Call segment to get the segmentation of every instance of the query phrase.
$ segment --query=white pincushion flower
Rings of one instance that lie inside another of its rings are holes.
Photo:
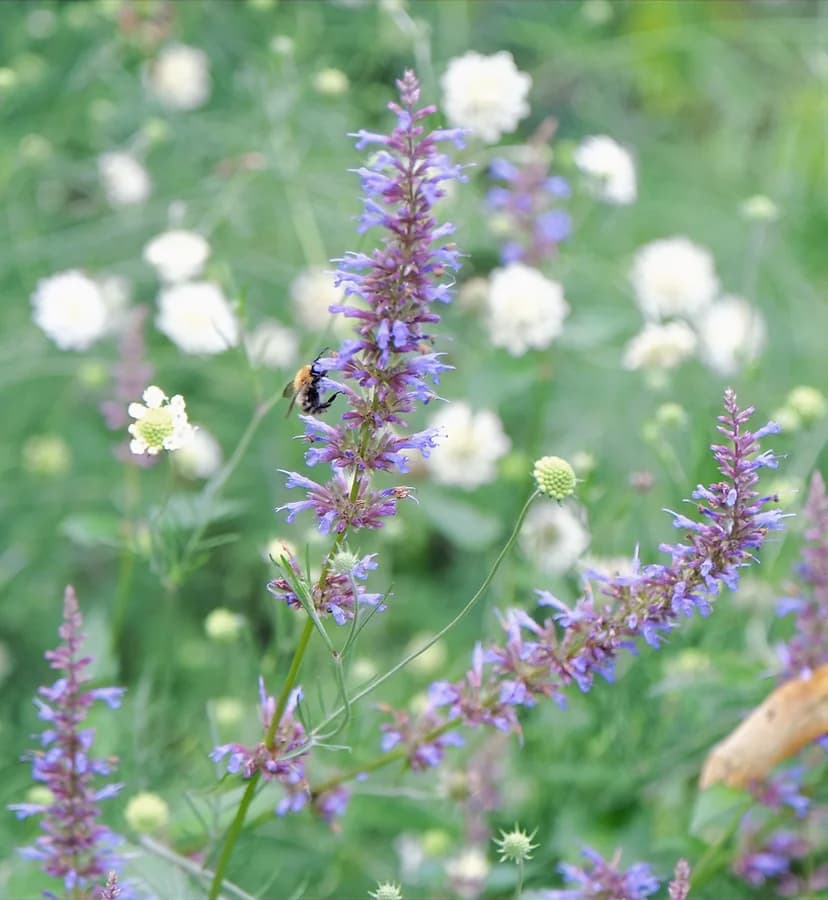
[[[485,410],[475,412],[465,403],[456,401],[438,413],[430,420],[430,425],[441,432],[440,443],[426,460],[428,470],[437,482],[472,489],[495,480],[497,461],[508,452],[511,442],[503,430],[500,419],[493,411]]]
[[[35,324],[62,350],[85,350],[104,334],[108,327],[108,306],[98,283],[77,270],[68,270],[40,280],[31,299]]]
[[[730,376],[738,372],[741,367],[755,359],[764,347],[767,330],[763,316],[744,298],[727,294],[708,308],[698,322],[700,341],[700,357],[709,367],[721,375]]]
[[[183,352],[193,354],[215,354],[237,345],[239,338],[238,323],[229,303],[219,287],[209,282],[190,282],[171,286],[164,289],[159,296],[159,313],[156,319],[156,327],[178,346]]]
[[[114,207],[138,204],[146,200],[151,190],[151,181],[146,169],[130,154],[122,152],[109,152],[101,155],[98,160],[98,170],[102,185],[108,201]]]
[[[295,364],[298,354],[298,337],[294,332],[275,320],[264,320],[254,330],[245,337],[245,345],[251,362],[256,365],[279,369],[287,368]]]
[[[514,356],[524,355],[530,348],[544,349],[562,332],[563,322],[569,311],[569,307],[564,298],[562,286],[557,282],[549,280],[536,269],[521,263],[514,263],[495,271],[491,274],[488,301],[488,325],[491,341],[495,346],[504,347]]]
[[[519,537],[520,545],[525,555],[540,571],[550,575],[561,574],[569,570],[586,550],[590,542],[590,533],[585,523],[585,513],[578,508],[577,515],[569,504],[565,505],[545,502],[536,504],[530,509],[522,526]]]
[[[589,176],[594,194],[600,198],[614,204],[630,204],[636,200],[636,170],[632,155],[627,149],[608,136],[592,136],[584,139],[574,152],[574,161],[578,168]]]
[[[344,299],[344,288],[335,286],[333,273],[317,268],[311,268],[301,273],[291,284],[291,294],[296,315],[300,323],[309,330],[316,332],[324,330],[331,323],[331,315],[328,309],[330,305],[342,303]]]
[[[128,426],[128,430],[132,438],[129,446],[132,453],[138,455],[145,454],[156,455],[163,449],[170,451],[178,450],[185,446],[193,439],[194,429],[188,422],[183,396],[178,395],[168,398],[160,388],[154,385],[147,388],[143,394],[144,403],[131,403],[128,408],[128,415],[137,420]]]
[[[530,113],[527,98],[532,82],[530,75],[518,70],[511,53],[503,50],[487,57],[472,50],[461,56],[451,60],[441,82],[443,93],[443,109],[448,120],[453,126],[470,129],[487,143],[498,142],[502,134],[515,131],[518,122]]]
[[[191,441],[177,452],[173,458],[176,468],[180,474],[189,479],[208,479],[217,472],[221,466],[223,458],[221,447],[215,437],[208,431],[200,427],[196,427]]]
[[[145,246],[143,252],[143,259],[155,268],[161,280],[171,283],[190,280],[200,274],[210,253],[210,248],[206,239],[198,233],[183,229],[173,229],[158,235]]]
[[[666,369],[675,368],[696,351],[697,339],[692,329],[684,321],[674,321],[663,324],[655,323],[647,323],[639,333],[626,346],[623,359],[624,367],[631,370],[644,369]]]
[[[709,251],[684,237],[673,237],[652,242],[642,247],[636,254],[630,274],[639,307],[646,316],[656,319],[668,318],[672,316],[692,316],[698,314],[712,302],[718,291],[718,280],[716,276],[712,257]]]
[[[210,93],[209,61],[204,51],[184,44],[175,43],[163,48],[151,66],[149,72],[149,86],[161,103],[170,109],[187,111],[196,109],[206,102]]]

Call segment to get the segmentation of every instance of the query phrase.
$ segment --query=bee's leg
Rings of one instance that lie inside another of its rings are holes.
[[[331,405],[337,396],[343,393],[341,392],[334,392],[325,402],[318,404],[317,410],[320,412],[328,409]]]

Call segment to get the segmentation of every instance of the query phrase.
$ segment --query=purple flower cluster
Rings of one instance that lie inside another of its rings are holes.
[[[777,509],[764,509],[777,498],[759,495],[755,488],[760,468],[777,466],[777,458],[769,451],[760,452],[758,440],[779,430],[773,422],[753,433],[745,427],[753,409],[739,410],[732,390],[724,395],[725,414],[719,418],[719,430],[728,438],[728,444],[711,447],[724,480],[694,490],[699,521],[674,514],[674,525],[687,531],[687,542],[660,547],[672,556],[669,564],[641,566],[636,554],[631,575],[593,575],[601,590],[597,597],[588,582],[584,594],[571,609],[546,591],[539,591],[541,605],[555,609],[554,615],[540,623],[521,610],[512,609],[499,619],[506,634],[505,644],[474,650],[471,670],[458,683],[436,682],[429,691],[431,708],[445,708],[446,720],[435,720],[431,712],[432,731],[461,722],[468,726],[491,725],[502,731],[520,731],[515,708],[533,705],[539,697],[549,697],[564,706],[564,689],[574,681],[583,692],[591,689],[596,673],[611,681],[619,651],[635,652],[640,638],[658,648],[663,634],[675,628],[682,617],[694,613],[709,614],[712,600],[723,586],[735,591],[740,568],[750,563],[769,532],[781,528],[782,513]],[[417,743],[410,746],[412,759],[419,749]]]
[[[357,606],[368,606],[383,612],[383,594],[366,592],[359,582],[367,579],[369,571],[377,568],[376,554],[368,554],[361,559],[341,551],[333,558],[330,570],[322,583],[314,583],[308,587],[315,610],[320,615],[329,614],[339,626],[354,618],[354,611]],[[288,556],[288,563],[293,574],[293,585],[284,575],[272,579],[267,586],[272,595],[292,608],[301,608],[302,604],[296,593],[296,583],[301,580],[301,568],[294,556]]]
[[[95,776],[110,776],[117,762],[113,759],[99,759],[89,755],[94,739],[94,729],[81,727],[89,709],[98,699],[117,709],[125,691],[120,688],[83,689],[90,677],[85,671],[92,659],[79,655],[83,641],[82,620],[74,590],[68,586],[65,591],[63,621],[59,631],[62,642],[56,649],[45,654],[52,668],[64,673],[51,686],[39,688],[40,699],[35,699],[39,718],[49,724],[40,737],[41,749],[32,751],[24,758],[32,761],[32,777],[46,786],[53,796],[49,802],[15,804],[8,807],[21,818],[40,814],[43,833],[34,845],[20,850],[25,858],[39,861],[47,874],[62,879],[67,891],[79,891],[119,866],[119,860],[112,852],[121,839],[99,821],[99,801],[117,795],[121,784],[94,787]]]
[[[501,258],[504,263],[521,261],[536,266],[553,255],[559,243],[568,237],[571,231],[571,216],[555,204],[570,195],[569,183],[562,177],[549,175],[549,162],[551,155],[547,146],[555,130],[554,120],[545,120],[526,146],[527,159],[521,167],[502,159],[496,159],[490,165],[489,174],[507,185],[492,188],[488,193],[487,202],[490,209],[505,217],[510,235],[517,235],[502,245]]]
[[[604,860],[598,852],[588,847],[584,847],[582,852],[588,863],[582,868],[566,863],[560,865],[559,870],[570,887],[562,889],[545,891],[541,894],[545,900],[643,900],[656,892],[660,885],[659,881],[654,875],[649,865],[645,863],[636,863],[626,870],[620,870],[620,853],[616,853],[611,861]]]
[[[234,742],[216,747],[209,756],[217,764],[227,757],[226,768],[228,773],[241,775],[246,780],[257,774],[265,781],[276,781],[282,784],[285,793],[274,809],[277,815],[298,812],[310,803],[327,822],[344,813],[350,795],[346,787],[337,787],[312,797],[305,772],[305,762],[310,750],[310,743],[304,727],[296,716],[297,707],[302,697],[302,690],[298,688],[291,693],[282,716],[271,741],[262,740],[252,746]],[[260,715],[263,733],[268,734],[277,706],[275,698],[267,694],[263,678],[259,677]]]
[[[389,136],[359,131],[357,148],[377,147],[367,166],[357,169],[365,196],[360,232],[379,227],[386,231],[380,247],[371,254],[349,253],[340,262],[335,281],[345,289],[345,302],[331,306],[330,310],[355,320],[356,337],[345,341],[335,356],[319,360],[319,366],[329,373],[339,373],[340,381],[327,376],[319,387],[341,391],[349,404],[338,425],[329,425],[312,416],[304,416],[307,465],[330,464],[334,474],[324,485],[291,471],[286,486],[304,488],[307,499],[284,504],[290,522],[302,509],[314,511],[320,532],[342,534],[349,529],[379,528],[384,518],[395,514],[398,501],[410,497],[411,490],[403,486],[377,491],[370,482],[371,472],[407,469],[406,451],[417,450],[426,456],[437,440],[434,430],[405,434],[405,419],[417,402],[426,403],[435,396],[432,387],[448,367],[431,348],[430,327],[440,320],[432,305],[450,301],[450,286],[443,279],[460,266],[457,247],[443,241],[452,231],[451,225],[438,226],[431,209],[443,194],[446,180],[464,178],[460,170],[437,147],[447,139],[462,147],[462,133],[454,129],[426,132],[421,122],[436,110],[432,107],[417,108],[420,86],[410,70],[398,83],[401,102],[388,104],[397,117],[397,126]]]
[[[403,710],[395,710],[382,704],[379,708],[393,717],[393,723],[384,723],[381,727],[383,734],[381,745],[383,751],[387,752],[398,746],[411,748],[408,757],[410,767],[415,771],[438,765],[444,757],[446,746],[462,746],[464,742],[462,736],[456,731],[441,729],[444,720],[431,709],[427,709],[415,718]]]

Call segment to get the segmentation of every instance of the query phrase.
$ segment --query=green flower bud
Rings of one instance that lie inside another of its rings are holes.
[[[378,883],[377,891],[369,892],[369,896],[374,900],[403,900],[400,886],[389,882]]]
[[[560,502],[575,492],[576,478],[573,467],[565,460],[556,456],[545,456],[536,461],[532,472],[540,492]]]
[[[805,425],[809,425],[825,416],[828,405],[824,394],[816,388],[804,385],[793,388],[787,397],[787,405],[798,414]]]
[[[532,858],[530,853],[539,845],[531,843],[537,831],[533,831],[531,835],[525,833],[517,825],[509,832],[501,831],[501,837],[493,840],[498,849],[501,862],[523,862]]]
[[[208,614],[205,620],[205,630],[209,638],[215,641],[229,643],[235,641],[239,636],[244,626],[244,621],[243,617],[224,608],[217,608]]]
[[[139,833],[151,833],[166,827],[169,821],[169,809],[167,804],[159,795],[148,792],[142,792],[131,798],[127,805],[125,812],[125,818],[130,828]]]

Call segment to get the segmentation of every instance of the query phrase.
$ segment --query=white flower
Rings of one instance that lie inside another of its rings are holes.
[[[40,280],[31,299],[35,324],[62,350],[85,350],[104,334],[108,327],[107,304],[99,286],[95,281],[76,270],[68,270]]]
[[[198,233],[182,229],[175,229],[164,232],[153,239],[143,249],[143,259],[155,268],[161,280],[171,283],[190,280],[200,274],[210,253],[210,248],[206,239]]]
[[[344,288],[335,286],[333,273],[317,268],[311,268],[301,273],[291,284],[291,294],[296,315],[301,324],[311,331],[323,331],[331,323],[331,315],[328,309],[329,305],[342,303],[344,299]]]
[[[525,555],[541,572],[552,575],[564,573],[571,568],[590,544],[590,533],[585,523],[585,513],[578,507],[578,514],[572,511],[572,506],[543,501],[532,506],[524,521],[519,537],[520,545]]]
[[[264,320],[254,330],[245,337],[245,345],[251,362],[257,365],[278,369],[287,368],[293,365],[296,361],[298,353],[298,337],[294,332],[275,320]]]
[[[511,54],[504,50],[487,57],[470,50],[464,55],[451,60],[441,81],[443,92],[443,109],[448,120],[453,126],[471,129],[483,140],[492,143],[498,141],[502,134],[515,131],[518,121],[530,114],[527,98],[532,82],[529,75],[518,70]]]
[[[639,307],[646,316],[657,319],[683,315],[691,316],[699,313],[712,302],[718,292],[718,283],[711,254],[708,250],[683,237],[673,237],[652,242],[642,247],[636,254],[630,274]]]
[[[194,428],[189,424],[185,408],[185,401],[181,395],[174,395],[170,400],[159,387],[152,385],[143,392],[144,403],[129,403],[128,414],[137,421],[129,425],[128,430],[132,437],[129,447],[132,453],[138,455],[144,454],[157,455],[162,448],[171,451],[178,450],[184,447],[194,438]]]
[[[174,43],[162,49],[149,70],[149,87],[165,107],[176,110],[193,110],[203,105],[209,97],[210,89],[209,61],[204,51],[184,44]]]
[[[313,77],[313,84],[314,88],[318,93],[329,96],[336,96],[341,95],[347,92],[349,88],[349,80],[346,74],[342,70],[335,68],[327,68],[317,71]]]
[[[132,155],[122,152],[107,152],[98,157],[98,171],[108,202],[115,207],[142,203],[151,193],[151,181],[145,168]]]
[[[497,461],[508,452],[512,442],[503,431],[501,421],[495,413],[489,410],[474,411],[465,403],[456,401],[438,413],[430,420],[430,426],[442,432],[440,443],[426,460],[426,466],[437,482],[472,489],[495,480]]]
[[[503,268],[497,269],[491,274],[488,302],[488,324],[490,339],[495,346],[505,347],[513,356],[524,355],[530,348],[541,349],[546,347],[561,333],[564,320],[570,309],[564,298],[562,285],[545,277],[539,271],[522,263],[513,263]]]
[[[684,321],[674,321],[663,324],[655,323],[646,323],[641,331],[626,346],[623,359],[624,367],[631,370],[642,369],[666,369],[675,368],[696,351],[697,339],[692,329]]]
[[[216,354],[236,345],[239,339],[239,330],[237,321],[229,303],[219,287],[209,282],[191,282],[171,286],[164,289],[159,296],[159,313],[156,319],[156,327],[178,346],[183,352],[193,354]]]
[[[173,456],[176,469],[186,478],[195,479],[208,479],[217,472],[221,466],[223,457],[221,448],[215,437],[209,431],[196,426],[192,441]]]
[[[763,316],[746,299],[736,296],[726,295],[708,308],[698,322],[700,341],[700,355],[703,362],[716,372],[725,376],[734,375],[744,365],[756,359],[764,346],[766,337],[766,326]]]
[[[472,846],[463,850],[460,854],[446,862],[445,871],[455,893],[463,900],[469,900],[479,897],[484,883],[489,871],[489,867],[485,853],[480,847]]]
[[[633,159],[629,151],[610,137],[606,136],[594,136],[585,138],[575,151],[574,160],[578,168],[590,177],[592,189],[596,196],[609,202],[617,204],[630,204],[636,200],[636,171]]]

